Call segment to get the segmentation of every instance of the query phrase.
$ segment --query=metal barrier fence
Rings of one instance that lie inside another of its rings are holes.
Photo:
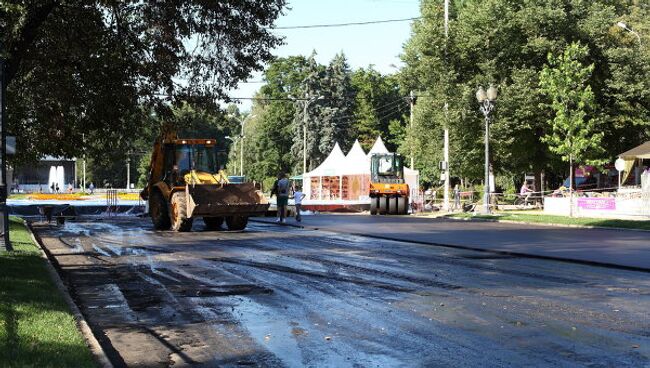
[[[115,189],[108,189],[106,192],[107,208],[107,212],[109,216],[116,213],[117,211],[117,207],[119,199],[118,196],[118,191]]]

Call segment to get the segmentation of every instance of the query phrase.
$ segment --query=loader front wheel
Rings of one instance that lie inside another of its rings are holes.
[[[175,231],[184,232],[191,231],[193,219],[187,217],[187,211],[186,202],[187,200],[185,192],[176,192],[172,194],[170,203],[170,207],[169,216],[171,224],[171,229]]]
[[[234,231],[244,230],[247,226],[248,218],[247,216],[228,216],[230,217],[226,217],[226,223],[229,230]]]
[[[159,190],[154,190],[151,194],[149,200],[149,213],[155,230],[168,230],[171,225],[170,218],[168,212],[168,207],[166,202],[162,194]]]
[[[203,217],[203,220],[205,224],[206,229],[211,230],[219,230],[224,222],[224,218],[222,217]]]

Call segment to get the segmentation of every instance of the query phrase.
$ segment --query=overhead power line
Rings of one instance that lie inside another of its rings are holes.
[[[295,26],[282,26],[271,28],[277,30],[300,29],[323,28],[343,27],[352,26],[357,26],[377,24],[409,21],[418,20],[422,17],[412,17],[410,18],[393,19],[381,20],[354,22],[345,23],[327,24],[299,25]]]

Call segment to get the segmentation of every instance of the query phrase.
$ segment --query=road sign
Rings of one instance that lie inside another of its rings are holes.
[[[620,172],[620,171],[624,171],[625,167],[625,160],[618,158],[615,162],[615,166],[616,170]]]

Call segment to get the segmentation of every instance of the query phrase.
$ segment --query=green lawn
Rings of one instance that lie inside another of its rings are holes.
[[[45,260],[42,259],[27,230],[19,218],[11,218],[10,236],[14,250],[10,252],[0,252],[0,366],[5,367],[96,367],[94,360],[79,331],[73,317],[58,290],[50,278],[45,266]]]
[[[447,215],[448,217],[463,218],[475,218],[526,222],[548,224],[561,224],[574,225],[593,226],[619,228],[638,229],[650,230],[650,221],[619,220],[588,218],[574,218],[559,216],[530,213],[522,213],[502,212],[494,215],[474,215],[467,213],[462,213]]]

